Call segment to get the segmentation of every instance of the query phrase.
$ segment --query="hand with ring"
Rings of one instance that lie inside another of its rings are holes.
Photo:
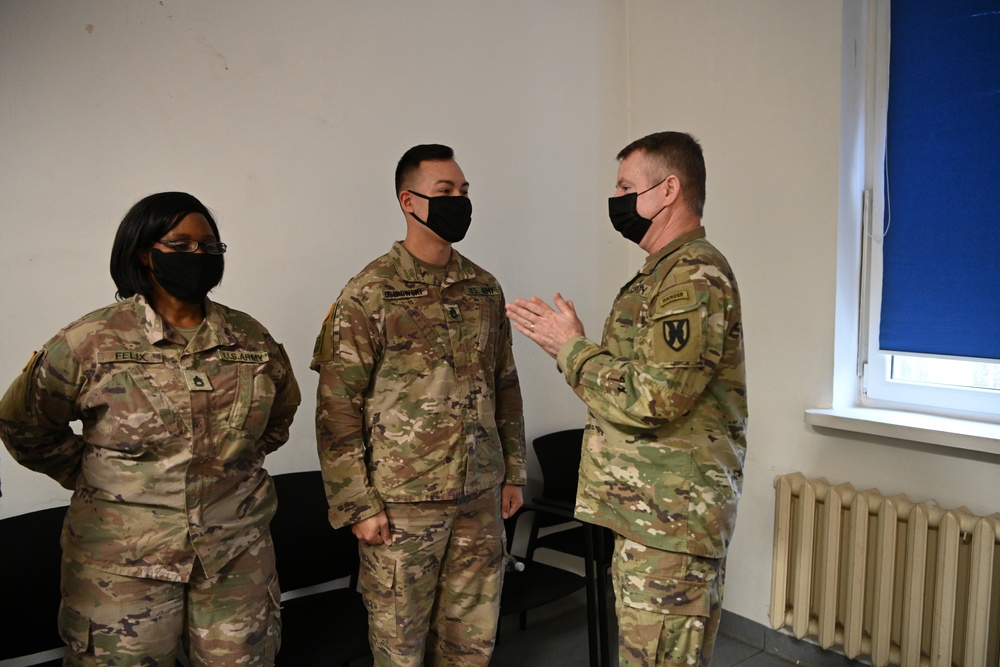
[[[553,300],[555,309],[537,297],[533,297],[529,300],[518,299],[506,305],[507,315],[518,330],[536,343],[551,356],[555,358],[562,347],[570,338],[585,335],[583,325],[577,315],[572,301],[565,300],[560,293],[555,293]]]

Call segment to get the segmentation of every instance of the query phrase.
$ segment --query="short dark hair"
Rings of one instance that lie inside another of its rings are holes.
[[[110,271],[117,288],[116,298],[127,299],[138,293],[148,298],[153,290],[149,270],[140,262],[139,253],[150,248],[188,215],[198,213],[205,217],[217,239],[221,241],[217,225],[210,211],[194,196],[181,192],[162,192],[145,197],[132,206],[121,221],[114,240],[111,256]]]
[[[647,175],[656,180],[672,173],[676,175],[680,181],[686,201],[692,212],[701,217],[703,213],[706,195],[706,169],[701,145],[694,137],[686,133],[668,131],[651,134],[634,141],[621,150],[616,157],[620,161],[637,151],[641,151],[652,159],[653,163],[664,168],[665,173]]]
[[[400,159],[395,170],[395,189],[397,196],[408,186],[413,175],[419,168],[422,161],[441,161],[454,159],[454,150],[448,146],[437,144],[426,144],[415,146],[406,151]]]

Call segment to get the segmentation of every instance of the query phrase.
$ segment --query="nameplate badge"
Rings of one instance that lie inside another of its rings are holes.
[[[418,288],[398,290],[383,290],[382,295],[385,300],[395,300],[422,297],[427,296],[429,290],[425,287],[423,288]]]
[[[162,353],[156,352],[146,352],[131,350],[120,350],[114,351],[97,352],[97,359],[98,363],[162,363]]]

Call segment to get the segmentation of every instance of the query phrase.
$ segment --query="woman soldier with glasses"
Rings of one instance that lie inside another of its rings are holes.
[[[208,300],[207,295],[222,279],[226,249],[209,209],[188,193],[169,192],[151,195],[136,203],[121,222],[112,248],[111,269],[119,300],[68,325],[36,352],[0,402],[0,436],[16,460],[74,490],[63,531],[62,602],[59,612],[59,630],[67,646],[65,665],[173,665],[182,645],[192,665],[272,665],[280,641],[279,592],[269,525],[277,504],[273,485],[263,465],[265,456],[285,443],[300,396],[287,356],[262,325],[248,315]],[[82,422],[78,434],[70,426]]]

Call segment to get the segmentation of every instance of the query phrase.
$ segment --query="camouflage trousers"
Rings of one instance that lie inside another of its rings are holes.
[[[721,616],[725,559],[714,559],[650,548],[616,534],[612,570],[619,630],[619,667],[653,667],[670,666],[709,667]]]
[[[488,664],[493,651],[497,628],[505,551],[504,529],[500,514],[500,487],[457,500],[390,504],[386,508],[393,542],[391,546],[360,543],[361,562],[360,586],[369,614],[369,638],[377,667],[470,667]]]
[[[68,647],[64,661],[64,667],[172,667],[182,644],[192,667],[272,666],[280,641],[280,593],[275,569],[274,546],[267,532],[214,576],[208,576],[198,563],[187,583],[124,576],[101,571],[80,563],[64,559],[62,570],[62,600],[59,619],[60,633]]]

